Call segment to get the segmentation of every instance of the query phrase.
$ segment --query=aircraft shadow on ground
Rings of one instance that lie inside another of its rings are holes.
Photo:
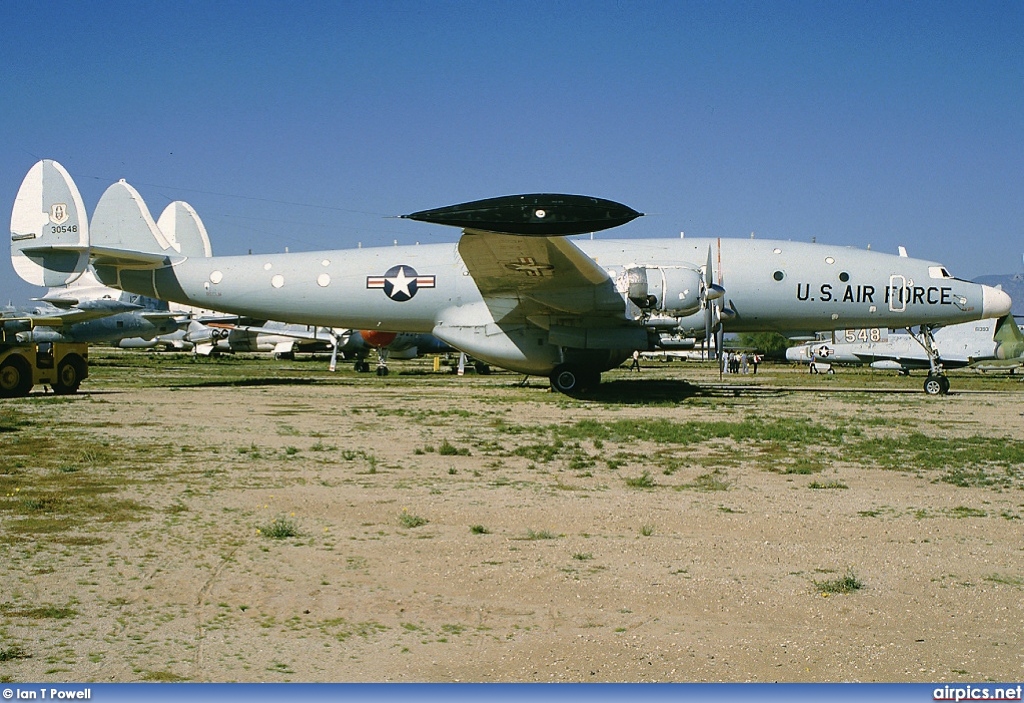
[[[628,404],[643,404],[667,402],[680,402],[693,398],[724,398],[745,395],[779,395],[784,389],[751,387],[739,388],[695,384],[684,380],[660,379],[631,379],[607,381],[603,382],[578,399],[601,403]]]
[[[240,387],[288,386],[312,385],[319,382],[314,378],[281,377],[279,378],[251,378],[229,379],[189,382],[175,384],[175,387],[182,388]]]
[[[838,395],[867,394],[921,394],[920,388],[870,388],[860,387],[823,389],[818,387],[749,385],[736,385],[716,383],[697,384],[682,380],[656,379],[629,379],[604,382],[578,399],[600,403],[635,405],[664,402],[680,402],[694,398],[746,398],[775,397],[788,394],[812,393],[817,394],[824,392]],[[528,387],[541,389],[538,385],[533,384]]]

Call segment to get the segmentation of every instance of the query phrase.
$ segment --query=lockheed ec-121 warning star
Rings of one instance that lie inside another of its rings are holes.
[[[570,240],[568,236],[596,232],[628,223],[642,213],[613,201],[578,195],[537,194],[499,197],[405,215],[409,219],[459,227],[464,231],[457,243],[265,255],[219,256],[188,255],[177,243],[176,228],[195,229],[195,210],[182,203],[172,227],[158,227],[139,193],[123,180],[108,187],[88,223],[79,192],[64,167],[47,159],[32,166],[18,193],[12,217],[12,258],[15,270],[29,282],[50,286],[75,279],[91,261],[102,283],[144,295],[259,318],[314,325],[395,332],[428,333],[481,361],[525,374],[549,376],[553,389],[574,395],[596,385],[602,372],[618,365],[636,350],[654,350],[663,331],[704,338],[738,331],[810,332],[837,328],[935,326],[1005,315],[1012,302],[1002,290],[954,278],[938,263],[834,245],[746,239],[683,239]]]

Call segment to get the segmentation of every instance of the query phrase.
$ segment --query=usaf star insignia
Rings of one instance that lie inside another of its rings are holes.
[[[435,275],[419,275],[413,267],[406,265],[392,266],[383,276],[367,276],[366,283],[367,289],[383,289],[385,294],[391,299],[397,302],[404,302],[410,300],[420,288],[435,288],[436,279]]]

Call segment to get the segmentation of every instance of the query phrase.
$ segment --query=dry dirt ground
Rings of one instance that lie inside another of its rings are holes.
[[[130,370],[113,383],[97,368],[78,397],[5,400],[0,495],[0,680],[16,681],[1018,681],[1024,677],[1024,425],[1021,383],[930,399],[920,392],[868,393],[849,388],[799,389],[773,385],[789,371],[764,368],[755,386],[735,391],[702,369],[686,383],[658,368],[638,379],[622,372],[597,400],[577,401],[545,391],[539,380],[521,389],[516,376],[328,376],[306,367],[272,383],[175,385],[170,366]],[[170,380],[149,386],[150,373]]]

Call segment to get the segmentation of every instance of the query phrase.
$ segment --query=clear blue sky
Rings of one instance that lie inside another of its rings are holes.
[[[383,217],[495,195],[540,191],[578,193],[616,199],[649,215],[607,236],[749,236],[834,242],[892,252],[904,244],[913,256],[941,261],[960,277],[1019,272],[1024,251],[1024,2],[552,2],[234,2],[0,2],[0,192],[8,212],[25,173],[38,158],[56,158],[75,176],[90,212],[108,183],[123,177],[138,188],[156,216],[171,199],[191,202],[208,225],[215,253],[226,254],[456,240],[458,231]],[[22,302],[41,292],[16,278],[6,248],[0,257],[0,302]]]

